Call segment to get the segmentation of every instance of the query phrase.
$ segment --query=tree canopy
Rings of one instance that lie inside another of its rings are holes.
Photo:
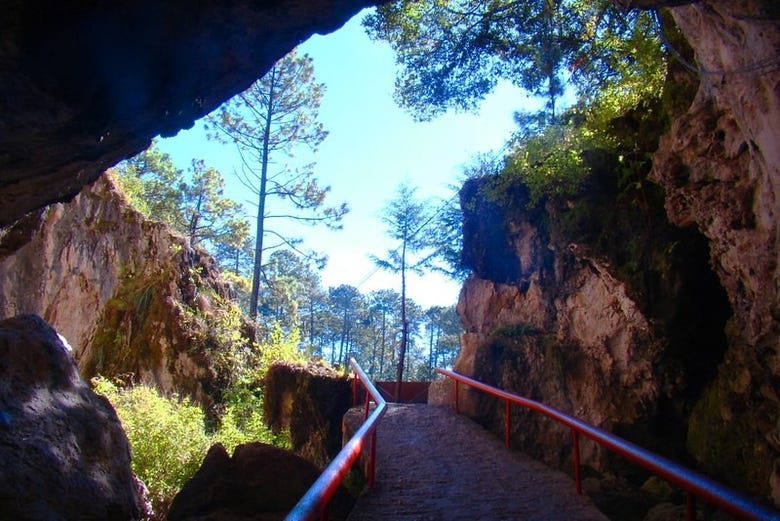
[[[588,97],[604,86],[624,82],[627,77],[641,75],[644,68],[661,54],[651,14],[638,11],[621,11],[609,0],[403,0],[381,6],[363,21],[371,37],[388,41],[395,51],[400,68],[396,82],[396,100],[420,119],[428,119],[450,108],[471,109],[503,79],[545,99],[545,109],[527,120],[548,124],[555,121],[560,113],[559,101],[567,84],[574,86],[579,94]]]
[[[193,160],[189,176],[175,166],[169,155],[161,152],[154,142],[148,149],[129,159],[118,164],[116,168],[120,184],[133,205],[148,218],[166,223],[175,231],[188,237],[191,244],[204,246],[215,255],[223,267],[230,267],[233,261],[232,252],[246,242],[249,232],[249,226],[243,215],[242,206],[224,196],[224,177],[215,169],[207,166],[204,160]]]

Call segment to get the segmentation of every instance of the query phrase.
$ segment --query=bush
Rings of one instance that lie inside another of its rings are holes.
[[[237,445],[257,441],[282,446],[290,446],[285,437],[273,434],[265,425],[262,415],[262,399],[251,391],[247,382],[241,381],[226,394],[227,402],[217,432],[207,433],[204,412],[188,400],[174,396],[169,398],[162,396],[153,388],[143,385],[121,388],[101,376],[92,380],[95,391],[108,399],[116,410],[129,441],[132,452],[132,470],[148,487],[154,512],[161,517],[166,513],[174,496],[199,468],[208,449],[212,444],[220,442],[230,454]]]
[[[131,446],[133,471],[148,487],[154,511],[159,514],[167,509],[173,497],[188,479],[192,477],[199,467],[212,440],[206,433],[203,411],[188,400],[175,397],[169,398],[162,397],[155,389],[142,385],[122,389],[104,378],[98,377],[93,380],[95,391],[108,399],[116,410]]]
[[[256,394],[258,388],[253,381],[246,379],[240,379],[225,395],[226,402],[224,411],[220,418],[219,428],[214,435],[214,442],[220,442],[230,454],[237,445],[252,442],[262,442],[285,448],[290,448],[288,436],[274,434],[266,425],[263,414],[263,399]]]

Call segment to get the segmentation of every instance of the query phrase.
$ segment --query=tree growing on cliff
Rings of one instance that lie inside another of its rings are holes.
[[[387,234],[393,239],[400,242],[399,247],[388,251],[383,259],[373,255],[372,259],[379,268],[400,274],[401,280],[401,336],[396,374],[396,400],[400,397],[409,337],[409,323],[407,315],[406,286],[406,277],[409,272],[422,274],[423,270],[430,266],[436,252],[431,239],[430,229],[426,227],[434,217],[425,204],[416,198],[416,189],[403,182],[397,189],[395,198],[389,201],[383,211],[381,219],[387,228]]]
[[[239,249],[249,235],[249,223],[243,218],[241,206],[237,203],[224,196],[224,177],[215,169],[207,166],[203,160],[192,160],[191,181],[182,184],[181,196],[182,200],[181,210],[184,220],[184,233],[189,237],[192,244],[197,245],[204,242],[210,245],[214,251],[229,249]]]
[[[249,311],[251,318],[257,318],[263,251],[285,245],[303,254],[298,247],[299,241],[268,224],[280,219],[312,224],[322,224],[337,230],[343,216],[347,211],[346,205],[326,206],[325,201],[329,188],[320,186],[310,164],[292,172],[277,162],[280,155],[290,156],[300,144],[315,151],[328,134],[317,120],[324,85],[315,82],[312,60],[308,55],[299,56],[293,51],[274,65],[267,74],[248,89],[225,104],[208,118],[210,137],[236,146],[242,157],[244,168],[239,174],[241,181],[256,197],[257,204],[255,248]],[[276,242],[270,245],[264,240],[272,236]],[[271,199],[277,200],[275,210],[271,211]]]
[[[128,195],[132,205],[148,218],[166,223],[174,230],[188,237],[192,245],[200,245],[206,247],[222,261],[221,252],[238,249],[245,242],[249,232],[248,222],[243,218],[241,205],[224,196],[224,178],[216,169],[207,167],[203,160],[193,160],[189,180],[181,169],[177,169],[169,155],[160,151],[153,142],[148,149],[118,165],[116,169],[124,192]]]
[[[130,158],[119,163],[115,168],[120,183],[124,192],[128,197],[132,205],[145,216],[166,223],[177,231],[182,231],[185,226],[185,220],[181,210],[181,193],[184,177],[183,171],[177,168],[168,154],[161,152],[153,141],[149,148]]]

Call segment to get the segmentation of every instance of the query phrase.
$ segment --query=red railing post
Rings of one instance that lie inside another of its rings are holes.
[[[369,414],[370,406],[370,395],[367,391],[366,394],[365,406],[364,417],[364,421],[368,418]]]
[[[358,377],[353,372],[352,383],[352,404],[353,406],[357,406],[358,383]]]
[[[578,495],[582,495],[581,472],[580,458],[579,439],[579,435],[575,429],[571,429],[572,434],[574,471],[575,483],[576,491]]]
[[[511,404],[509,400],[505,400],[505,445],[508,450],[511,446]]]
[[[454,409],[456,413],[459,413],[459,381],[455,379],[454,392]]]
[[[368,476],[368,485],[369,489],[373,489],[375,480],[375,468],[376,450],[376,446],[377,434],[375,429],[372,434],[370,442],[369,463],[369,467],[367,472]]]

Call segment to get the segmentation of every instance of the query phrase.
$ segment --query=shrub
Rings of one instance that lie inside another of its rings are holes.
[[[132,469],[148,488],[154,511],[159,517],[165,514],[174,496],[199,468],[208,449],[212,444],[220,442],[230,454],[237,445],[258,441],[289,448],[287,437],[273,434],[264,423],[262,412],[262,399],[251,390],[249,381],[241,380],[226,395],[225,409],[219,420],[219,426],[215,433],[207,433],[203,410],[186,399],[161,396],[157,390],[145,385],[140,385],[122,388],[105,378],[96,376],[92,381],[95,391],[108,399],[116,410],[129,441],[132,452]]]
[[[148,487],[154,511],[159,514],[167,509],[173,497],[187,480],[195,474],[212,441],[205,431],[203,411],[186,399],[162,397],[154,388],[142,385],[121,389],[105,378],[98,377],[92,380],[95,391],[108,399],[116,410],[131,446],[133,471]]]

